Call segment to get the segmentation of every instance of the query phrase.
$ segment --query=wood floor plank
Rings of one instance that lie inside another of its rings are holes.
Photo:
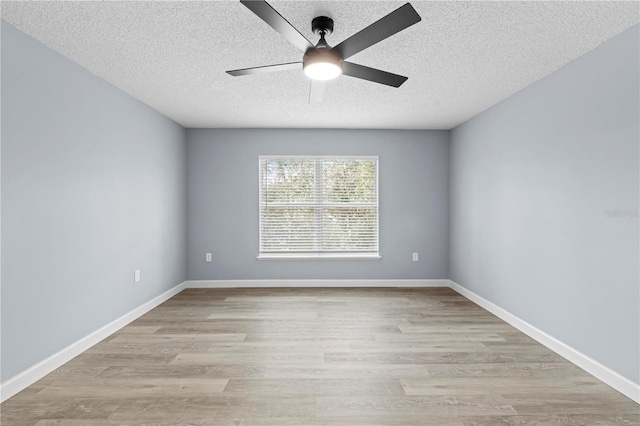
[[[430,374],[425,365],[419,365],[365,364],[354,363],[350,364],[345,363],[341,364],[336,364],[338,363],[314,368],[309,366],[298,367],[296,366],[271,366],[264,369],[263,373],[265,379],[300,378],[304,378],[308,379],[319,378],[325,379],[336,378],[367,379],[383,379],[416,378],[430,377]]]
[[[326,396],[317,398],[317,412],[320,417],[358,416],[370,413],[383,412],[387,414],[413,414],[449,416],[488,415],[512,415],[517,413],[511,405],[502,397],[490,395],[458,395],[454,396],[440,396],[418,397],[413,396],[397,397],[376,396],[370,397],[342,397]]]
[[[400,381],[406,395],[413,396],[473,394],[488,394],[501,395],[504,391],[521,393],[528,392],[540,394],[545,394],[561,392],[583,394],[587,397],[594,392],[597,393],[608,390],[605,384],[594,378],[593,379],[569,377],[562,378],[556,377],[537,377],[524,380],[520,377],[515,376],[504,376],[502,377],[494,377],[490,382],[483,377],[437,378],[402,378]]]
[[[565,362],[563,358],[558,355],[547,350],[536,354],[522,353],[475,352],[422,352],[418,353],[410,352],[394,352],[390,353],[382,352],[357,353],[347,352],[330,352],[325,354],[325,363],[353,362],[388,364],[433,364],[444,363],[448,364],[455,363],[461,364],[476,363],[550,362]]]
[[[189,398],[183,399],[166,397],[157,399],[148,398],[126,401],[114,413],[109,416],[109,420],[157,422],[167,422],[167,419],[175,418],[180,419],[197,419],[208,420],[210,424],[215,424],[219,418],[240,415],[245,418],[250,417],[266,417],[279,418],[283,417],[310,418],[315,417],[316,402],[314,397],[281,395],[273,396],[266,395],[256,396],[233,396],[222,395],[203,398]]]
[[[630,400],[625,398],[621,398],[613,393],[604,393],[600,392],[598,397],[594,398],[590,395],[574,391],[561,392],[557,390],[553,392],[542,393],[526,392],[516,392],[512,393],[507,389],[503,389],[503,397],[510,403],[519,414],[525,414],[532,415],[540,413],[542,411],[547,414],[600,414],[608,412],[612,412],[618,414],[633,414],[640,415],[637,404]]]
[[[633,415],[600,414],[582,415],[543,415],[521,416],[522,415],[511,416],[471,416],[460,419],[464,426],[539,426],[599,426],[640,426],[640,417]]]
[[[161,397],[171,394],[177,398],[192,397],[202,397],[221,394],[228,383],[227,379],[169,377],[153,378],[146,377],[144,378],[101,377],[92,379],[58,380],[41,390],[38,395],[49,399],[92,398],[116,400],[120,395],[126,394],[130,398]]]
[[[94,399],[76,398],[71,399],[63,398],[45,398],[41,396],[21,395],[21,398],[12,398],[2,403],[1,410],[1,422],[2,426],[11,425],[25,425],[34,424],[43,419],[75,419],[82,420],[86,424],[91,424],[100,419],[106,420],[123,402],[119,400]]]
[[[640,406],[450,289],[339,288],[188,289],[160,305],[0,405],[1,426],[202,425],[353,426],[366,425],[507,426],[546,425],[640,426]]]
[[[89,424],[92,426],[122,426],[122,422],[112,421],[104,419],[91,419],[90,423],[85,419],[72,419],[68,418],[62,419],[57,419],[54,418],[50,419],[43,419],[39,420],[34,424],[37,426],[55,426],[59,425],[72,426],[86,426]]]
[[[374,333],[373,340],[380,342],[394,343],[415,342],[434,342],[447,343],[452,342],[456,343],[467,342],[505,342],[506,338],[497,333],[485,332],[451,333],[444,331],[443,332],[424,334],[426,333]]]
[[[161,327],[157,325],[146,326],[144,325],[130,325],[123,328],[113,335],[130,334],[139,334],[148,335],[157,331]]]
[[[209,333],[187,334],[174,334],[165,333],[161,334],[120,334],[108,341],[112,343],[135,343],[148,344],[161,343],[172,344],[175,342],[181,343],[202,342],[212,343],[215,342],[222,342],[226,343],[233,342],[243,342],[246,338],[246,333]]]
[[[107,377],[156,378],[164,378],[195,377],[219,379],[244,378],[261,378],[265,377],[266,372],[273,368],[280,368],[277,366],[273,367],[256,365],[244,365],[240,364],[232,365],[172,365],[150,366],[112,366],[106,369],[100,376]]]
[[[94,353],[89,351],[71,360],[67,365],[71,367],[88,366],[134,365],[167,364],[175,358],[175,354],[122,353],[109,354]],[[96,352],[100,349],[96,348]]]
[[[244,309],[240,310],[227,310],[223,312],[213,312],[207,316],[207,320],[222,320],[226,319],[237,320],[257,320],[261,321],[266,320],[278,320],[278,319],[290,321],[301,320],[314,320],[318,318],[317,312],[299,311],[294,312],[280,311],[271,309],[267,311],[257,311],[253,309]]]
[[[325,395],[366,396],[392,395],[401,396],[406,395],[398,379],[377,379],[365,378],[361,379],[349,378],[308,378],[304,379],[298,378],[281,378],[279,379],[230,379],[224,391],[224,395],[306,395],[321,396]]]
[[[255,365],[262,366],[273,365],[304,366],[319,366],[323,365],[324,361],[322,353],[318,352],[300,352],[280,351],[282,352],[250,353],[219,353],[215,352],[199,353],[180,353],[169,363],[172,365]]]
[[[346,341],[374,341],[373,333],[359,332],[361,331],[328,330],[330,331],[316,332],[302,331],[294,333],[278,332],[248,332],[244,341],[249,342],[280,341],[286,340],[296,341],[303,345],[308,342],[333,341],[340,339]]]
[[[419,353],[442,352],[450,353],[459,352],[491,352],[482,342],[469,342],[461,341],[455,342],[423,341],[421,342],[395,342],[391,345],[378,342],[353,342],[348,344],[348,352],[352,354],[367,353]],[[327,352],[339,352],[337,351],[327,350]]]

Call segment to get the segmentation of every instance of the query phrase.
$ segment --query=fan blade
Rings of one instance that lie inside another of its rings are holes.
[[[301,70],[302,67],[301,62],[294,62],[290,63],[287,63],[271,65],[249,68],[234,70],[226,71],[229,75],[236,76],[253,75],[269,73],[274,72],[284,71],[297,69]]]
[[[240,0],[241,3],[249,9],[261,19],[283,36],[283,37],[297,48],[305,53],[307,49],[313,46],[304,36],[264,0]]]
[[[341,55],[343,60],[399,32],[420,21],[421,17],[417,13],[411,4],[407,3],[359,32],[350,37],[334,47]]]
[[[318,104],[322,103],[324,95],[325,88],[327,82],[319,80],[312,80],[311,83],[309,102],[311,104]]]
[[[407,77],[372,68],[348,62],[344,61],[343,64],[343,74],[349,76],[366,80],[394,87],[399,87],[409,78]]]

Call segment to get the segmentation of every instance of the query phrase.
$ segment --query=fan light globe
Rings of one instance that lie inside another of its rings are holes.
[[[338,65],[334,63],[328,62],[317,62],[306,65],[304,68],[304,73],[310,78],[314,80],[321,80],[325,81],[334,79],[338,77],[342,74],[342,68]]]
[[[305,75],[314,80],[323,80],[323,81],[335,79],[342,74],[342,67],[343,63],[339,54],[330,48],[310,48],[305,54],[303,60],[303,68]]]

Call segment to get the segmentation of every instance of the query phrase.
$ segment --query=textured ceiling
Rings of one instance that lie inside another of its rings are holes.
[[[408,81],[398,89],[343,76],[327,85],[322,105],[308,104],[310,81],[299,71],[231,78],[226,70],[301,60],[301,53],[237,1],[17,1],[3,1],[1,13],[5,20],[124,91],[186,127],[260,127],[450,129],[518,91],[640,21],[638,2],[565,2],[411,1],[423,21],[350,58],[352,62],[408,76]],[[404,2],[324,1],[271,1],[271,5],[313,43],[317,41],[309,26],[313,16],[324,15],[334,18],[336,30],[327,40],[333,46],[402,5]]]

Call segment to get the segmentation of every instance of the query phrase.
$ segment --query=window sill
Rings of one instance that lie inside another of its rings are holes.
[[[332,253],[274,253],[272,254],[259,254],[257,257],[258,260],[315,260],[319,259],[340,260],[340,259],[347,260],[356,260],[360,259],[367,260],[374,260],[383,258],[378,254],[360,254],[344,253],[346,254]]]

